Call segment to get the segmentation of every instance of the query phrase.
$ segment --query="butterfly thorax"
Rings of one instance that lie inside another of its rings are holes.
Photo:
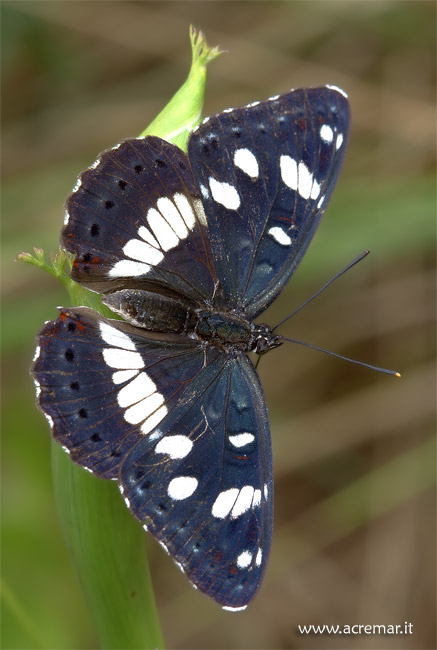
[[[197,313],[197,322],[195,328],[195,332],[198,337],[221,346],[228,344],[247,351],[252,335],[250,322],[246,319],[228,312],[223,312],[212,310],[202,310]]]
[[[198,315],[198,320],[196,325],[195,332],[202,339],[207,340],[219,347],[229,347],[234,350],[240,350],[246,352],[253,351],[258,354],[262,354],[282,344],[268,325],[262,324],[258,325],[254,323],[242,316],[227,312],[220,312],[216,311],[202,310]]]

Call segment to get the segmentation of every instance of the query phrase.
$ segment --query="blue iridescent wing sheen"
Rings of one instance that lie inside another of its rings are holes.
[[[267,564],[272,534],[273,492],[269,425],[263,392],[254,368],[245,355],[229,355],[224,362],[221,354],[215,361],[211,361],[189,386],[182,401],[157,427],[154,432],[135,446],[122,463],[120,477],[126,502],[132,512],[159,541],[180,566],[195,586],[228,609],[244,609],[259,587]]]
[[[105,319],[88,308],[62,309],[57,320],[46,323],[38,336],[38,345],[32,369],[37,388],[38,404],[50,423],[54,439],[64,446],[74,461],[102,478],[117,478],[120,462],[129,450],[160,422],[178,401],[187,384],[202,370],[205,354],[195,342],[185,338],[147,335],[141,330],[119,321]]]
[[[259,587],[268,560],[272,531],[273,490],[269,425],[263,393],[253,366],[244,354],[231,352],[227,354],[213,347],[205,348],[194,341],[178,336],[153,335],[119,321],[108,320],[86,308],[62,309],[58,320],[47,323],[39,335],[37,352],[32,369],[37,387],[39,405],[49,421],[55,440],[62,445],[74,461],[100,477],[117,479],[131,511],[171,554],[196,587],[230,609],[244,607]]]
[[[65,224],[61,236],[62,246],[75,255],[72,277],[85,286],[100,293],[107,293],[116,289],[140,287],[146,289],[159,286],[161,292],[181,294],[195,303],[202,302],[211,297],[217,282],[206,221],[199,195],[186,155],[177,147],[159,138],[150,137],[127,140],[116,147],[102,153],[94,165],[80,176],[76,187],[67,199]]]
[[[254,318],[274,300],[295,270],[306,250],[326,207],[340,170],[349,132],[349,107],[344,92],[331,87],[294,90],[287,94],[245,107],[226,111],[208,119],[192,134],[189,143],[188,156],[201,193],[209,228],[217,273],[224,290],[226,305],[244,309],[249,318]]]

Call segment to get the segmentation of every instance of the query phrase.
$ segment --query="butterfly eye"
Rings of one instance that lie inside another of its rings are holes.
[[[256,343],[256,347],[255,351],[258,355],[262,355],[269,351],[271,348],[268,342],[265,338],[259,338]]]

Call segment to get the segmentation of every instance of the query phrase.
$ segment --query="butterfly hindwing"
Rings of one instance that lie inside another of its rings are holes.
[[[266,567],[272,532],[273,493],[269,426],[263,393],[252,364],[244,355],[223,359],[221,354],[196,377],[184,397],[183,403],[172,411],[157,427],[154,432],[134,447],[124,460],[120,476],[126,501],[133,513],[160,542],[186,573],[194,585],[224,606],[243,609],[258,588]]]
[[[65,224],[61,237],[63,247],[76,255],[73,267],[73,279],[92,289],[104,293],[127,286],[146,288],[159,286],[172,292],[181,293],[195,302],[211,298],[216,280],[214,266],[204,212],[186,155],[177,147],[159,138],[151,137],[128,140],[102,154],[93,166],[80,176],[76,187],[67,199]]]
[[[177,343],[144,336],[143,331],[119,321],[107,320],[86,307],[61,311],[57,320],[48,322],[39,334],[37,353],[32,367],[37,388],[39,405],[51,424],[54,438],[69,452],[73,460],[102,478],[115,478],[118,474],[120,462],[129,450],[161,421],[178,401],[186,385],[194,379],[204,365],[204,353],[195,342],[178,337]]]
[[[101,477],[118,479],[124,496],[133,513],[171,554],[195,585],[223,605],[232,608],[244,607],[258,588],[267,563],[272,533],[273,494],[269,427],[263,392],[251,363],[244,354],[226,354],[213,347],[205,349],[188,339],[178,336],[173,341],[154,338],[123,322],[105,319],[85,307],[62,311],[57,320],[47,323],[39,335],[39,345],[33,368],[40,406],[51,424],[55,440],[62,444],[74,461]]]
[[[227,304],[244,309],[252,319],[271,303],[286,283],[302,258],[324,211],[340,170],[347,139],[349,124],[348,102],[342,91],[328,87],[298,90],[245,107],[225,111],[206,120],[192,135],[189,142],[189,159],[201,192],[210,231],[217,273],[224,290]]]

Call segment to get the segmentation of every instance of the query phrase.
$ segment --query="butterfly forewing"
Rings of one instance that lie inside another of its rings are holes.
[[[66,221],[61,238],[63,247],[76,255],[73,268],[73,279],[103,294],[119,288],[140,286],[144,288],[159,286],[163,290],[182,294],[196,302],[210,298],[216,282],[208,231],[198,189],[185,154],[175,146],[158,138],[148,138],[128,140],[101,155],[94,165],[80,176],[77,186],[67,201]]]
[[[298,265],[324,212],[339,172],[347,139],[349,123],[348,103],[342,91],[326,87],[298,90],[249,106],[224,112],[209,119],[194,132],[189,143],[189,156],[195,178],[199,184],[209,226],[217,272],[225,294],[227,304],[243,308],[252,319],[265,309],[278,294]]]

